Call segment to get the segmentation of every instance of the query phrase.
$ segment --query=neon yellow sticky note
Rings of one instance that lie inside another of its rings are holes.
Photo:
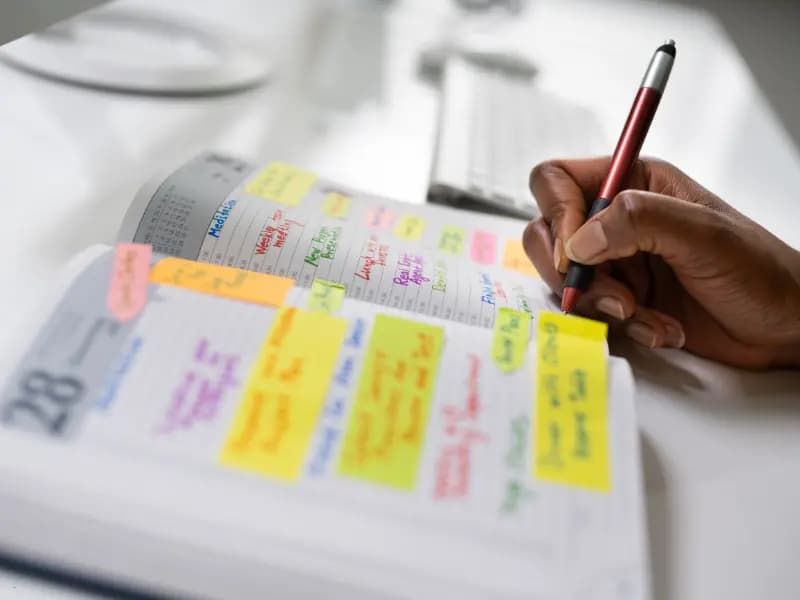
[[[494,363],[500,370],[506,373],[512,372],[521,367],[524,363],[529,338],[531,317],[527,313],[501,306],[496,313],[492,341],[492,349],[491,356]]]
[[[539,275],[525,252],[521,241],[514,239],[508,239],[505,243],[502,264],[503,268],[521,273],[527,275],[535,277],[539,277]]]
[[[323,200],[322,207],[322,211],[327,215],[332,217],[341,218],[346,217],[349,212],[352,203],[352,199],[348,196],[337,192],[333,192],[327,194]]]
[[[346,430],[338,468],[339,474],[405,490],[412,490],[415,485],[444,337],[443,328],[391,316],[381,314],[376,316],[366,354],[354,403]]]
[[[535,398],[535,440],[532,462],[534,478],[605,492],[610,491],[610,471],[608,441],[607,359],[605,350],[606,324],[582,318],[540,311],[538,330],[537,383]]]
[[[225,266],[198,262],[174,257],[161,259],[150,271],[150,281],[159,284],[180,287],[197,292],[229,298],[241,301],[270,306],[281,306],[294,283],[292,279]]]
[[[457,226],[449,225],[444,225],[440,231],[437,243],[437,249],[442,252],[454,256],[461,255],[464,245],[466,234],[465,229]]]
[[[246,185],[244,189],[246,193],[259,196],[265,199],[286,205],[293,206],[297,205],[312,188],[317,178],[315,174],[298,168],[290,164],[279,162],[273,162],[256,174]]]
[[[290,307],[282,307],[278,311],[267,338],[251,371],[240,403],[220,457],[223,464],[287,481],[296,481],[301,473],[334,369],[336,360],[348,323],[343,319]]]
[[[422,218],[412,215],[404,215],[397,223],[394,229],[395,235],[402,240],[411,241],[419,240],[425,228],[426,223]]]
[[[309,310],[317,311],[329,314],[337,313],[341,307],[346,291],[346,287],[340,284],[319,279],[315,279],[312,284],[308,300],[308,306]]]

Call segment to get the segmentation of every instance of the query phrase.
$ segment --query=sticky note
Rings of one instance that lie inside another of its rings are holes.
[[[373,205],[368,208],[365,214],[364,225],[368,228],[372,230],[380,231],[388,229],[394,222],[395,218],[395,214],[390,210],[383,206],[379,205]]]
[[[282,307],[278,311],[267,338],[250,372],[243,395],[221,453],[220,460],[223,464],[290,482],[297,480],[302,470],[320,414],[347,326],[346,320],[315,312],[311,312],[291,307]]]
[[[439,238],[437,242],[437,249],[442,252],[453,256],[457,256],[461,255],[463,249],[466,233],[464,229],[460,227],[451,225],[444,225],[440,231]]]
[[[496,244],[497,240],[495,235],[489,232],[477,230],[472,233],[470,249],[470,256],[472,260],[479,264],[486,265],[494,264],[496,260]]]
[[[338,474],[404,490],[412,490],[415,486],[444,337],[443,328],[379,313],[375,319],[362,368],[357,391],[346,429],[338,470]]]
[[[501,307],[496,311],[492,342],[491,356],[494,363],[503,373],[509,373],[518,369],[524,364],[529,337],[531,317],[528,313],[511,309],[506,307]]]
[[[422,218],[412,215],[405,215],[400,218],[395,227],[394,230],[395,235],[402,240],[411,241],[419,240],[425,228],[425,222]]]
[[[312,188],[317,178],[315,174],[298,168],[290,164],[279,162],[273,162],[260,171],[246,185],[244,189],[246,193],[289,206],[294,206],[300,203],[303,198]]]
[[[325,214],[332,217],[341,218],[346,217],[349,212],[352,203],[352,199],[348,196],[337,192],[327,193],[323,200],[322,210]]]
[[[292,279],[225,266],[198,262],[172,257],[168,257],[159,261],[150,271],[150,281],[154,283],[179,287],[201,293],[219,296],[241,301],[270,306],[281,306],[294,283]]]
[[[592,320],[543,311],[539,313],[537,372],[534,413],[535,439],[532,464],[534,478],[604,492],[610,491],[610,474],[608,440],[607,360],[605,346],[607,325]]]
[[[525,252],[521,240],[507,239],[505,243],[502,261],[503,268],[521,273],[528,276],[539,277],[539,275]]]
[[[147,298],[152,247],[148,244],[121,243],[116,245],[107,295],[107,306],[112,315],[119,321],[127,321],[139,314],[146,304]]]
[[[341,307],[346,291],[346,287],[340,284],[319,279],[315,279],[312,284],[308,300],[308,306],[309,310],[317,311],[329,314],[337,313]]]

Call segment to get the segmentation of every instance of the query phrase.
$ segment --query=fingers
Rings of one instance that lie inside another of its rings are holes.
[[[577,308],[580,313],[591,316],[601,313],[606,317],[624,320],[633,314],[635,306],[635,299],[627,286],[604,273],[598,272],[590,288],[582,295]],[[559,297],[563,290],[563,275],[556,270],[553,261],[553,248],[550,230],[541,218],[529,224],[523,234],[523,247],[542,278],[548,286]]]
[[[565,252],[570,259],[586,264],[596,264],[632,256],[638,252],[645,252],[661,256],[675,270],[690,272],[693,276],[700,277],[707,271],[719,268],[719,259],[726,254],[725,249],[733,234],[728,228],[726,218],[704,206],[687,203],[671,197],[653,193],[630,190],[617,195],[609,208],[586,222],[565,244]]]
[[[530,175],[530,187],[546,223],[550,228],[553,241],[553,259],[557,271],[565,273],[569,263],[564,245],[583,223],[589,207],[598,194],[609,167],[610,157],[548,161],[535,166]],[[688,203],[704,206],[722,214],[739,215],[734,210],[671,164],[653,159],[635,161],[625,187],[671,196]]]
[[[608,170],[610,161],[609,157],[572,160],[557,160],[541,163],[532,170],[530,177],[530,188],[538,204],[545,222],[549,225],[554,242],[553,260],[557,271],[565,273],[568,266],[568,260],[564,252],[564,242],[584,223],[588,207],[597,195]],[[645,183],[645,166],[638,161],[632,172],[631,181],[638,187]]]

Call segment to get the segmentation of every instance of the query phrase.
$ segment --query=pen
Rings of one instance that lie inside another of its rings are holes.
[[[608,207],[623,185],[629,172],[638,155],[656,111],[670,74],[676,53],[675,42],[669,39],[655,51],[634,100],[611,160],[608,172],[603,182],[598,196],[593,202],[587,216],[587,220]],[[594,274],[594,267],[570,261],[564,284],[561,308],[564,313],[572,313],[579,298],[591,282]]]

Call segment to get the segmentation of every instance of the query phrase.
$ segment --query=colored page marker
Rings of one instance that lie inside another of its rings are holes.
[[[326,195],[322,204],[322,210],[326,215],[337,218],[345,218],[349,212],[353,200],[349,196],[336,192],[331,192]]]
[[[422,218],[412,215],[404,215],[397,223],[394,230],[395,235],[401,240],[410,241],[415,241],[420,239],[424,230],[426,223]]]
[[[308,299],[308,306],[309,310],[321,312],[328,314],[333,314],[339,311],[346,293],[346,288],[344,285],[319,279],[315,279],[312,284]]]
[[[282,307],[278,311],[268,336],[250,373],[242,399],[222,451],[220,460],[223,464],[291,482],[297,480],[302,470],[320,414],[347,326],[346,320],[290,307]]]
[[[610,476],[608,438],[607,360],[605,339],[607,331],[607,324],[582,318],[543,311],[539,313],[537,375],[534,412],[535,439],[532,464],[534,478],[605,492],[610,491]]]
[[[107,308],[118,321],[127,321],[138,315],[147,303],[148,278],[152,253],[152,247],[148,244],[121,243],[116,246],[107,296]]]
[[[244,189],[246,193],[289,206],[294,206],[299,204],[313,186],[317,178],[315,174],[298,168],[290,164],[279,162],[273,162],[257,173],[255,177],[248,182]]]
[[[179,287],[200,293],[219,296],[241,301],[270,306],[281,306],[294,283],[291,279],[224,266],[198,262],[172,257],[160,260],[150,271],[150,281],[154,283]]]
[[[437,250],[452,256],[458,256],[462,253],[466,236],[466,231],[461,227],[450,225],[445,225],[441,229],[437,243]]]
[[[492,360],[499,369],[505,373],[510,373],[520,368],[524,363],[529,338],[531,317],[527,313],[504,307],[500,307],[496,314],[492,340]]]
[[[354,403],[346,430],[338,470],[339,474],[405,490],[412,490],[416,482],[444,337],[443,328],[382,314],[378,314],[375,319]]]
[[[496,259],[496,247],[497,239],[495,235],[489,232],[483,231],[474,231],[471,238],[470,253],[472,260],[479,264],[486,265],[491,265],[495,263]]]
[[[392,211],[382,206],[378,205],[376,206],[370,206],[365,213],[364,224],[368,229],[379,231],[386,230],[394,223],[395,215]]]
[[[508,239],[505,243],[502,264],[503,268],[530,276],[535,277],[539,277],[539,275],[525,252],[521,241],[513,239]]]

